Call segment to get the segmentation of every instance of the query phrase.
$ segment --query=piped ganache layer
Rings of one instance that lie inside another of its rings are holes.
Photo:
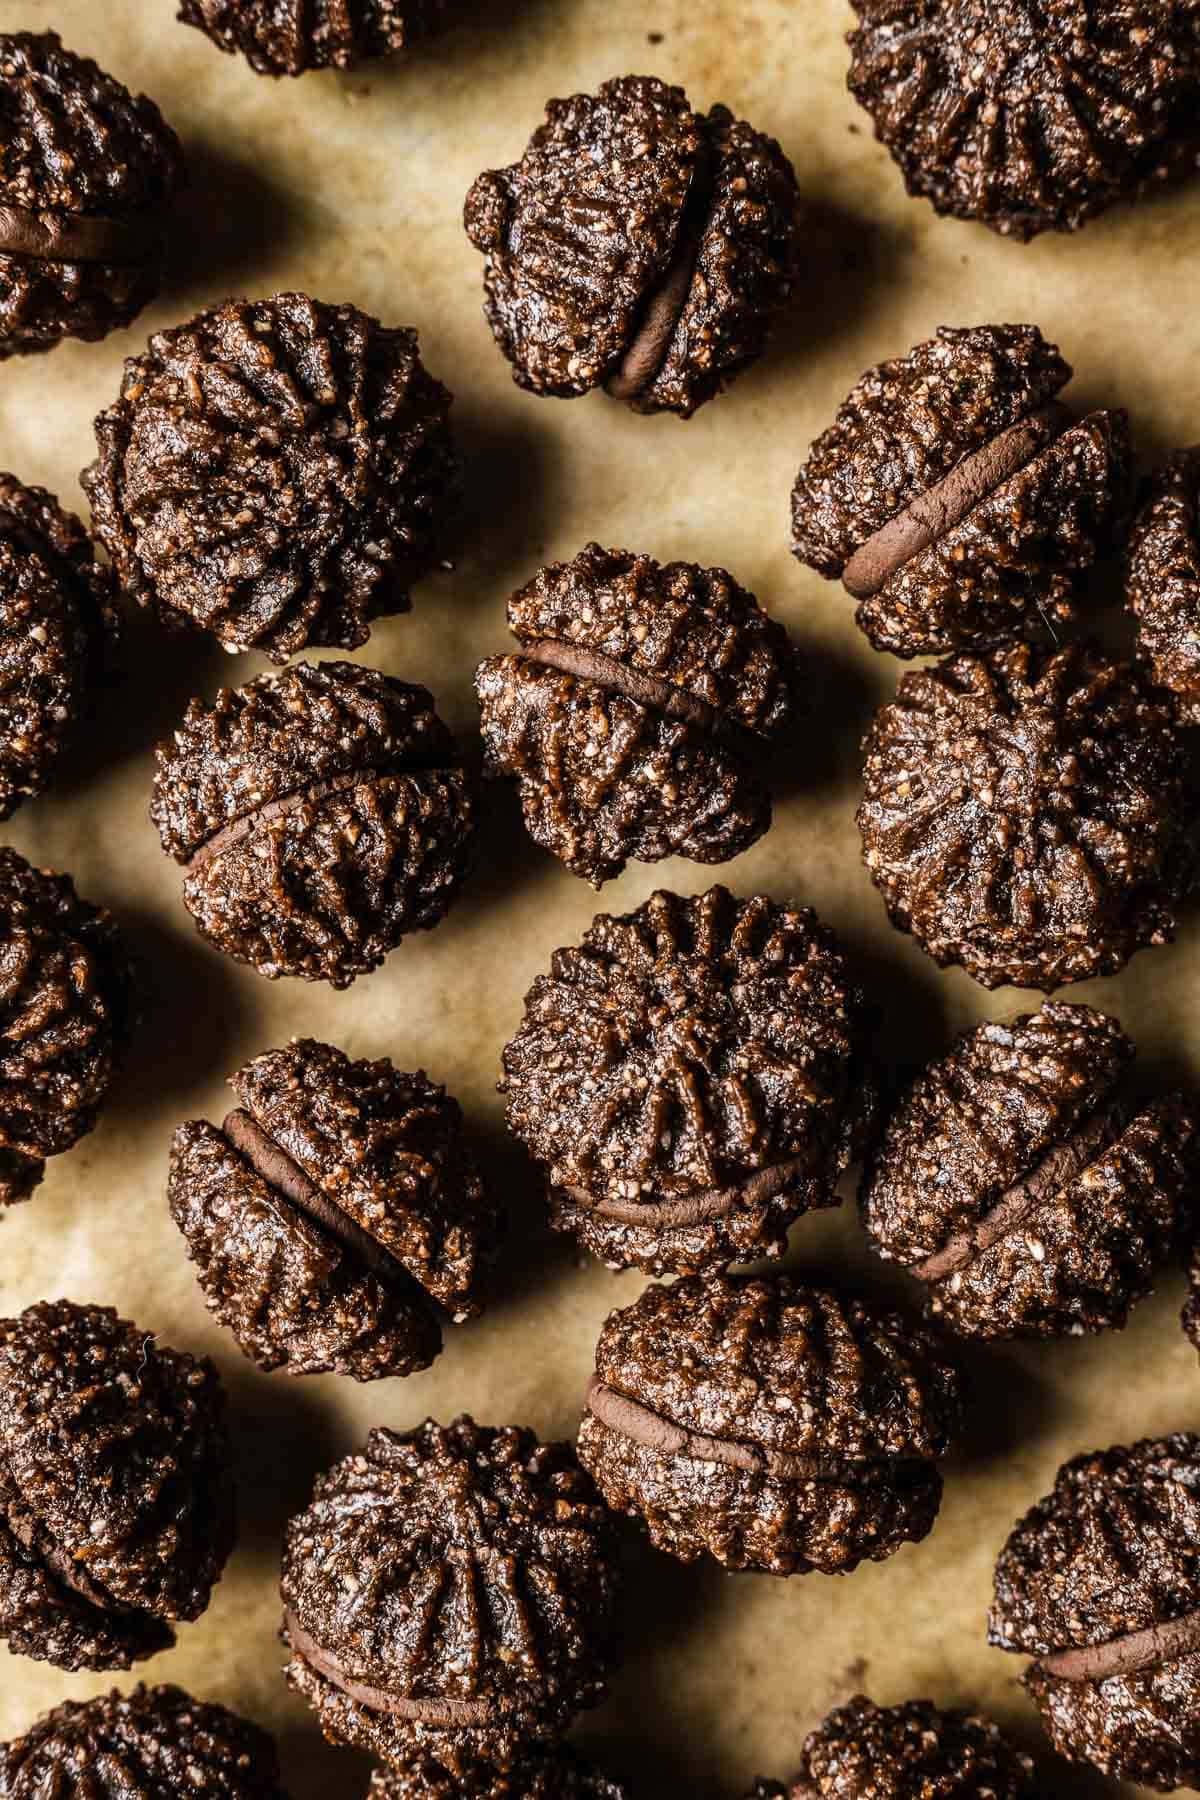
[[[1058,1752],[1113,1775],[1167,1792],[1200,1780],[1200,1438],[1182,1433],[1079,1457],[1060,1468],[1053,1492],[1035,1505],[1013,1530],[996,1566],[995,1597],[988,1636],[997,1647],[1037,1658],[1024,1678]]]
[[[282,1579],[289,1682],[310,1701],[330,1739],[358,1745],[399,1769],[426,1756],[455,1777],[474,1777],[481,1765],[505,1771],[529,1756],[532,1745],[558,1736],[578,1711],[599,1701],[612,1655],[615,1576],[608,1515],[567,1445],[541,1445],[531,1432],[513,1427],[493,1431],[464,1418],[445,1428],[430,1422],[406,1434],[372,1431],[363,1454],[346,1458],[317,1483],[313,1503],[288,1528]]]
[[[597,887],[620,873],[629,859],[654,861],[677,853],[707,864],[729,860],[750,846],[770,826],[770,799],[753,766],[755,753],[787,734],[800,697],[798,659],[785,631],[724,570],[679,563],[661,566],[651,558],[590,544],[570,563],[546,566],[508,602],[508,620],[521,650],[483,662],[477,674],[487,775],[516,780],[527,828],[533,839]]]
[[[169,1199],[210,1308],[259,1367],[299,1375],[331,1371],[363,1380],[410,1373],[432,1363],[441,1346],[440,1314],[463,1320],[481,1310],[480,1284],[499,1241],[499,1220],[464,1141],[462,1114],[456,1102],[423,1075],[398,1072],[389,1061],[353,1061],[329,1045],[300,1040],[261,1056],[231,1078],[241,1104],[217,1127],[194,1120],[177,1129],[172,1147]]]
[[[708,1275],[650,1289],[632,1306],[610,1315],[601,1336],[579,1436],[579,1453],[613,1509],[641,1519],[656,1547],[690,1562],[706,1551],[730,1569],[757,1569],[779,1575],[848,1572],[864,1559],[881,1560],[928,1533],[938,1510],[942,1484],[936,1466],[958,1418],[958,1378],[931,1334],[890,1312],[779,1276],[750,1280]]]
[[[598,916],[579,946],[558,951],[527,996],[524,1023],[504,1052],[508,1125],[548,1172],[552,1221],[612,1265],[682,1273],[781,1254],[789,1223],[810,1209],[836,1204],[838,1179],[860,1148],[873,1114],[873,1089],[866,1065],[868,1007],[834,935],[807,909],[778,905],[762,895],[741,901],[720,887],[688,900],[661,891],[627,917]]]
[[[655,79],[633,76],[605,82],[597,94],[552,101],[519,163],[480,175],[467,197],[464,222],[471,241],[485,257],[485,310],[497,342],[513,366],[516,381],[534,393],[572,397],[602,386],[640,412],[671,411],[686,419],[762,353],[773,319],[790,296],[799,250],[798,198],[794,172],[777,143],[718,106],[705,116],[693,112],[684,93]]]
[[[1079,420],[1055,398],[1071,377],[1071,368],[1033,325],[945,328],[904,355],[868,370],[845,400],[833,425],[817,439],[792,491],[793,554],[829,578],[840,578],[858,603],[857,620],[876,648],[904,656],[985,647],[1021,636],[1053,634],[1077,612],[1084,574],[1110,540],[1127,504],[1131,455],[1125,414],[1099,411]]]
[[[892,1115],[871,1161],[861,1194],[864,1224],[881,1255],[901,1263],[926,1284],[930,1313],[962,1335],[985,1337],[1078,1335],[1124,1325],[1131,1306],[1149,1292],[1156,1269],[1180,1239],[1199,1163],[1195,1104],[1179,1093],[1141,1103],[1121,1096],[1122,1078],[1135,1049],[1115,1020],[1084,1005],[1047,1002],[1037,1013],[979,1026],[917,1078]]]
[[[199,928],[216,946],[268,976],[298,975],[343,987],[372,968],[410,931],[431,928],[443,918],[465,873],[474,814],[468,786],[451,738],[426,691],[354,664],[299,665],[236,690],[222,690],[210,707],[193,700],[174,739],[160,746],[151,815],[167,852],[185,867],[184,899]]]

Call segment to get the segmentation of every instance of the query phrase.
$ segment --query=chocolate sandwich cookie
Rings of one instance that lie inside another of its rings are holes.
[[[928,199],[939,213],[983,222],[999,233],[1026,241],[1044,230],[1074,230],[1121,198],[1131,197],[1193,161],[1197,145],[1197,96],[1200,89],[1200,21],[1191,0],[1129,0],[1092,6],[1073,0],[1006,0],[1004,5],[980,5],[977,0],[851,0],[861,22],[851,34],[850,90],[874,120],[876,135],[896,160],[910,194]]]
[[[1195,1105],[1180,1093],[1140,1103],[1121,1093],[1123,1074],[1135,1051],[1117,1021],[1086,1006],[1052,1001],[1007,1023],[986,1023],[962,1035],[956,1047],[917,1078],[892,1115],[862,1183],[862,1221],[881,1256],[899,1262],[926,1285],[928,1309],[940,1324],[962,1335],[982,1338],[1075,1336],[1125,1325],[1130,1307],[1150,1292],[1156,1268],[1175,1248],[1188,1217],[1200,1159]]]
[[[174,1644],[173,1622],[201,1617],[234,1543],[234,1510],[224,1396],[213,1364],[167,1348],[108,1309],[61,1302],[34,1305],[18,1318],[0,1321],[0,1634],[12,1651],[69,1671],[123,1669]]]
[[[1076,615],[1087,570],[1110,542],[1127,505],[1131,456],[1126,415],[1108,410],[1078,418],[1056,397],[1072,376],[1071,368],[1033,325],[993,325],[959,329],[944,327],[905,355],[869,369],[844,401],[833,424],[817,439],[792,491],[793,554],[827,578],[839,578],[858,605],[855,618],[876,649],[907,657],[991,645],[1056,630]]]
[[[150,99],[134,95],[94,63],[65,49],[56,33],[0,33],[0,361],[15,354],[47,351],[67,337],[93,342],[130,323],[159,291],[169,210],[185,175],[179,141]]]
[[[306,646],[357,647],[367,640],[373,619],[410,610],[410,587],[438,564],[440,538],[457,491],[458,467],[448,421],[453,396],[424,369],[415,330],[388,328],[351,305],[329,306],[294,291],[259,301],[230,300],[150,339],[145,353],[126,359],[120,397],[94,421],[99,457],[81,476],[95,525],[124,591],[168,626],[189,625],[207,630],[230,652],[257,649],[281,664]]]
[[[904,674],[894,701],[878,710],[864,744],[864,797],[857,814],[866,865],[896,927],[909,933],[940,966],[960,965],[987,989],[1007,984],[1045,989],[1118,971],[1138,949],[1173,939],[1176,909],[1193,881],[1193,806],[1186,779],[1187,756],[1168,698],[1133,667],[1094,646],[1074,644],[1056,650],[1020,643],[982,655],[961,654],[936,667]]]
[[[482,1768],[506,1775],[602,1697],[614,1650],[615,1567],[611,1520],[567,1444],[542,1444],[525,1428],[482,1428],[464,1416],[445,1428],[431,1421],[403,1435],[375,1429],[361,1454],[346,1458],[317,1481],[312,1505],[288,1526],[283,1565],[284,1638],[291,1652],[286,1679],[314,1707],[328,1739],[361,1747],[399,1770],[428,1759],[457,1780],[475,1779]]]
[[[373,1774],[367,1800],[628,1800],[628,1791],[563,1744],[532,1755],[505,1771],[484,1766],[464,1777],[452,1775],[442,1765],[426,1757],[396,1769],[378,1768]]]
[[[1173,695],[1182,723],[1200,726],[1200,446],[1175,452],[1146,482],[1128,549],[1126,600],[1137,622],[1137,650],[1155,682]]]
[[[798,265],[800,234],[798,191],[792,166],[777,143],[717,105],[706,116],[693,111],[683,91],[653,78],[631,76],[609,81],[597,93],[548,102],[546,118],[517,164],[480,175],[465,200],[465,226],[473,245],[485,256],[485,313],[520,386],[539,395],[574,397],[600,387],[641,413],[669,411],[687,419],[763,353],[774,318],[788,302]]]
[[[81,1703],[68,1701],[40,1718],[23,1737],[0,1746],[0,1800],[127,1800],[244,1800],[284,1800],[276,1746],[266,1731],[219,1705],[196,1702],[178,1686],[137,1687],[127,1697],[115,1692]]]
[[[861,1694],[829,1714],[805,1741],[800,1768],[790,1782],[759,1781],[747,1800],[848,1800],[859,1795],[873,1800],[1034,1800],[1033,1761],[1013,1746],[989,1719],[962,1711],[944,1711],[921,1699],[883,1709]]]
[[[167,853],[185,867],[183,899],[200,931],[219,949],[267,976],[295,975],[343,988],[375,967],[409,932],[433,928],[444,917],[465,875],[474,814],[468,784],[451,737],[426,690],[351,663],[299,664],[235,690],[222,690],[210,706],[193,699],[174,738],[160,745],[151,814]]]
[[[300,1038],[253,1061],[230,1079],[240,1104],[218,1128],[200,1119],[179,1126],[172,1144],[168,1199],[210,1309],[259,1368],[301,1375],[330,1371],[363,1380],[407,1374],[430,1365],[441,1348],[441,1316],[461,1322],[482,1310],[481,1282],[497,1248],[501,1224],[465,1141],[459,1104],[423,1075],[398,1072],[389,1061],[353,1061],[331,1046]]]
[[[1200,1438],[1190,1432],[1078,1457],[1059,1469],[1053,1492],[1037,1503],[1014,1528],[997,1563],[988,1639],[995,1647],[1036,1658],[1023,1678],[1058,1753],[1093,1765],[1106,1775],[1166,1791],[1200,1786]]]
[[[487,776],[516,779],[527,829],[534,840],[595,886],[620,874],[629,858],[648,862],[679,854],[703,863],[726,862],[753,844],[771,823],[771,800],[754,767],[755,756],[787,735],[799,702],[798,657],[786,633],[725,570],[681,563],[662,566],[652,559],[592,543],[569,563],[546,566],[508,601],[508,619],[520,652],[486,660],[476,674]]]
[[[753,1280],[710,1275],[649,1288],[633,1305],[610,1314],[601,1335],[578,1441],[580,1460],[595,1478],[611,1509],[639,1518],[657,1548],[690,1563],[706,1552],[730,1570],[756,1570],[776,1575],[850,1572],[866,1559],[880,1561],[929,1533],[940,1505],[942,1482],[936,1466],[958,1421],[959,1378],[932,1333],[876,1306],[777,1275]]]
[[[202,31],[219,50],[242,55],[257,74],[274,77],[296,77],[310,70],[331,67],[347,70],[362,62],[400,52],[437,30],[449,9],[450,0],[315,0],[301,4],[278,0],[182,0],[178,20]]]
[[[808,1210],[838,1204],[837,1182],[858,1152],[873,1119],[874,1091],[867,1069],[868,1008],[836,938],[810,911],[757,896],[743,901],[719,887],[687,900],[659,890],[632,915],[597,917],[579,946],[560,950],[526,996],[524,1023],[503,1053],[508,1125],[548,1174],[551,1220],[612,1266],[686,1273],[782,1254],[789,1225]]]
[[[45,1160],[68,1150],[93,1129],[130,1038],[136,1009],[133,974],[112,914],[78,896],[70,877],[35,869],[8,846],[0,847],[0,1209],[28,1199],[45,1175]]]

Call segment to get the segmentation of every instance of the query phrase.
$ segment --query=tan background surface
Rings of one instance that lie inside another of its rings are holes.
[[[845,597],[796,565],[788,554],[787,495],[799,459],[861,368],[948,323],[1033,318],[1078,367],[1077,398],[1129,404],[1144,454],[1200,437],[1195,404],[1197,194],[1178,193],[1094,224],[1079,238],[1020,248],[910,202],[846,93],[841,0],[488,0],[441,47],[354,74],[272,85],[173,22],[170,0],[0,0],[2,27],[50,28],[159,101],[184,139],[193,172],[171,289],[129,336],[0,366],[0,464],[80,505],[75,474],[92,453],[90,419],[117,391],[122,357],[153,329],[227,295],[295,285],[419,328],[428,363],[453,389],[470,490],[457,569],[420,587],[415,614],[377,627],[364,659],[431,686],[455,728],[472,729],[474,664],[504,644],[503,599],[544,559],[571,555],[591,536],[658,555],[724,563],[791,627],[810,654],[812,721],[769,834],[725,879],[814,904],[854,945],[882,1012],[882,1053],[902,1063],[933,1054],[958,1027],[1016,1006],[932,965],[891,929],[860,867],[853,819],[860,731],[899,670],[857,635]],[[259,658],[231,664],[202,641],[168,641],[140,620],[128,632],[125,679],[68,783],[23,811],[8,832],[24,854],[74,873],[84,893],[115,908],[145,964],[150,989],[141,1041],[98,1131],[52,1168],[35,1202],[0,1222],[0,1305],[6,1313],[57,1294],[112,1304],[170,1342],[215,1356],[231,1392],[244,1514],[240,1548],[208,1614],[146,1672],[240,1707],[280,1731],[295,1800],[360,1793],[363,1769],[352,1754],[327,1750],[280,1680],[275,1579],[282,1522],[306,1500],[312,1474],[379,1422],[398,1427],[459,1410],[569,1435],[601,1319],[641,1290],[638,1274],[615,1278],[542,1231],[529,1172],[504,1140],[494,1080],[525,989],[558,943],[575,939],[598,908],[594,895],[521,837],[510,806],[497,799],[477,874],[449,921],[343,995],[298,983],[269,984],[223,961],[196,938],[146,815],[153,739],[170,728],[189,694],[259,672]],[[787,1773],[811,1724],[860,1684],[885,1703],[919,1694],[984,1704],[1036,1744],[1015,1664],[982,1641],[992,1558],[1014,1516],[1043,1490],[1066,1453],[1196,1421],[1200,1371],[1176,1324],[1182,1284],[1172,1278],[1122,1338],[969,1355],[978,1403],[932,1539],[844,1580],[725,1577],[713,1566],[685,1570],[643,1549],[631,1531],[628,1656],[608,1704],[581,1732],[646,1794],[739,1795],[755,1772]],[[259,1377],[209,1321],[162,1198],[167,1144],[178,1119],[221,1115],[223,1078],[244,1059],[300,1030],[430,1071],[462,1098],[514,1219],[498,1300],[423,1377],[372,1386]],[[807,277],[772,357],[690,424],[637,418],[601,395],[567,404],[520,395],[480,319],[479,262],[459,228],[460,201],[477,170],[517,156],[547,99],[631,70],[675,78],[700,106],[723,100],[783,140],[812,209]],[[1192,928],[1175,948],[1143,954],[1122,977],[1080,991],[1118,1013],[1140,1041],[1146,1070],[1196,1070],[1200,1041],[1193,1000],[1200,945]],[[44,1707],[107,1687],[0,1653],[0,1739],[16,1734]],[[879,1280],[848,1208],[796,1229],[793,1260]],[[659,884],[700,891],[711,875],[685,863],[631,869],[598,904],[628,911]],[[1046,1782],[1053,1794],[1112,1792],[1058,1767]]]

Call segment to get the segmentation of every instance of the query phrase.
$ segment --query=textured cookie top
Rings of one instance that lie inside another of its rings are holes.
[[[310,69],[327,67],[350,68],[360,61],[397,52],[436,27],[447,10],[448,0],[310,0],[304,5],[280,4],[280,0],[182,0],[179,21],[202,30],[223,52],[243,54],[256,73],[269,76],[298,76]]]
[[[931,1460],[942,1455],[958,1418],[960,1399],[958,1376],[932,1334],[895,1313],[781,1276],[750,1280],[716,1276],[686,1278],[670,1286],[651,1286],[633,1305],[609,1315],[597,1346],[596,1373],[604,1385],[684,1430],[765,1450],[846,1461]]]
[[[9,605],[28,587],[32,590],[29,602],[30,613],[38,612],[37,593],[50,587],[66,588],[88,626],[102,624],[107,631],[116,633],[117,621],[111,570],[97,562],[92,541],[78,517],[61,508],[56,497],[41,487],[25,485],[13,474],[0,473],[0,593]],[[29,656],[36,657],[36,639]]]
[[[871,368],[855,384],[833,423],[815,442],[792,490],[793,549],[796,556],[828,577],[838,577],[857,548],[914,500],[948,475],[958,462],[1054,397],[1071,378],[1071,367],[1034,325],[1009,324],[959,328],[944,327],[906,354]]]
[[[0,34],[0,138],[5,150],[0,166],[0,203],[28,210],[118,217],[161,210],[183,177],[180,142],[149,98],[134,95],[91,61],[66,50],[55,32]]]
[[[388,1060],[353,1060],[334,1047],[306,1038],[257,1058],[232,1077],[231,1085],[252,1117],[336,1206],[402,1264],[426,1292],[456,1315],[478,1310],[478,1279],[496,1247],[500,1223],[465,1142],[463,1116],[458,1103],[423,1074],[398,1072]]]
[[[173,1685],[150,1688],[139,1685],[126,1697],[115,1691],[85,1703],[67,1702],[40,1718],[23,1737],[0,1747],[0,1800],[42,1800],[50,1793],[60,1800],[178,1800],[197,1792],[214,1800],[284,1800],[275,1745],[265,1731],[219,1705],[198,1703]]]
[[[17,1319],[0,1321],[0,1506],[12,1516],[14,1507],[34,1521],[35,1549],[45,1542],[78,1565],[78,1579],[100,1590],[99,1599],[165,1618],[196,1619],[205,1608],[233,1543],[233,1510],[222,1392],[214,1366],[163,1346],[108,1309],[61,1302],[34,1305]]]
[[[725,570],[684,563],[660,565],[652,558],[591,543],[570,562],[548,565],[508,600],[509,627],[525,645],[547,638],[602,653],[719,711],[721,718],[767,738],[786,730],[797,701],[798,659],[785,631]]]
[[[870,1794],[872,1800],[999,1800],[1032,1800],[1033,1761],[1009,1744],[992,1721],[960,1711],[944,1712],[925,1700],[884,1708],[859,1695],[832,1713],[806,1739],[801,1766],[789,1787],[781,1791],[793,1800],[849,1800],[849,1796]]]
[[[1138,648],[1155,680],[1175,694],[1184,723],[1200,724],[1200,448],[1177,451],[1148,481],[1130,540],[1126,598],[1138,621]]]
[[[262,676],[240,689],[222,689],[210,706],[193,699],[174,738],[158,746],[152,817],[167,852],[183,863],[223,827],[259,811],[264,804],[300,793],[344,774],[427,768],[455,762],[453,743],[427,691],[352,663],[294,664],[280,675]]]
[[[439,1763],[428,1759],[417,1760],[401,1769],[377,1768],[372,1777],[368,1800],[626,1800],[626,1790],[563,1745],[543,1755],[536,1754],[506,1772],[487,1766],[461,1774],[450,1774]]]
[[[939,212],[982,220],[1000,232],[1027,239],[1043,229],[1074,229],[1126,192],[1164,169],[1195,135],[1195,103],[1200,64],[1200,20],[1192,0],[1118,0],[1098,8],[1079,0],[1009,0],[981,5],[978,0],[852,0],[862,22],[851,35],[850,89],[874,117],[877,135],[898,161],[910,192],[929,198]]]
[[[1108,1099],[1135,1050],[1116,1020],[1084,1005],[1048,1001],[1037,1013],[1020,1015],[1008,1023],[988,1022],[963,1035],[953,1050],[918,1076],[886,1127],[863,1191],[864,1223],[883,1254],[911,1266],[941,1250],[950,1236],[974,1227],[1010,1186],[1036,1169],[1051,1149],[1066,1140]]]
[[[1116,970],[1143,945],[1168,941],[1174,930],[1173,908],[1186,884],[1184,754],[1168,702],[1131,667],[1095,647],[1075,644],[1056,651],[1019,644],[984,655],[962,655],[902,677],[895,701],[879,709],[865,743],[864,798],[858,816],[866,863],[897,924],[911,931],[939,963],[959,962],[981,983],[1045,987]]]
[[[688,900],[659,890],[632,915],[598,915],[578,947],[559,950],[527,995],[524,1024],[503,1053],[509,1124],[558,1182],[636,1199],[641,1192],[680,1193],[723,1183],[779,1160],[803,1154],[834,1174],[847,1160],[861,1102],[866,1006],[836,939],[807,909],[778,905],[762,895],[744,901],[719,886]]]
[[[1053,1492],[1038,1502],[1014,1527],[996,1565],[994,1603],[989,1620],[989,1640],[1000,1648],[1035,1655],[1102,1643],[1200,1610],[1200,1436],[1180,1434],[1079,1456],[1059,1469]]]
[[[96,419],[98,458],[80,477],[92,503],[94,523],[126,592],[171,623],[185,620],[211,631],[230,649],[259,648],[281,663],[307,644],[353,648],[367,639],[369,622],[380,613],[408,610],[408,585],[433,566],[436,536],[458,472],[446,424],[452,397],[423,367],[415,331],[389,328],[350,305],[329,306],[296,292],[257,301],[232,299],[152,338],[144,354],[127,359],[119,400]]]
[[[281,1586],[292,1648],[305,1657],[296,1624],[324,1658],[336,1661],[341,1677],[413,1701],[482,1703],[488,1713],[518,1722],[595,1685],[609,1654],[615,1581],[606,1511],[567,1444],[540,1444],[531,1432],[517,1428],[489,1429],[463,1417],[445,1429],[431,1421],[405,1435],[373,1430],[363,1453],[343,1460],[317,1482],[313,1504],[288,1525]]]

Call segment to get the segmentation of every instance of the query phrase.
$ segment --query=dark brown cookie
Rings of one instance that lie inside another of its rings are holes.
[[[1191,805],[1185,786],[1185,752],[1166,696],[1150,687],[1134,667],[1093,646],[1074,644],[1052,651],[1023,643],[984,655],[959,655],[938,666],[904,674],[894,701],[880,708],[865,741],[864,798],[857,814],[865,863],[897,929],[909,932],[940,966],[960,965],[983,986],[1054,987],[1118,971],[1138,949],[1172,940],[1177,907],[1191,882]]]
[[[686,1273],[782,1254],[789,1225],[809,1209],[837,1205],[837,1181],[858,1152],[873,1115],[874,1092],[866,1068],[867,1007],[834,935],[807,909],[776,904],[764,895],[741,901],[718,886],[689,900],[659,890],[632,915],[598,915],[578,947],[559,950],[526,996],[524,1024],[503,1052],[508,1124],[549,1174],[552,1225],[571,1232],[611,1266]]]
[[[172,1350],[107,1309],[60,1302],[34,1305],[18,1318],[0,1321],[0,1633],[13,1651],[70,1671],[126,1668],[175,1642],[171,1622],[201,1617],[233,1546],[234,1514],[223,1392],[212,1364]]]
[[[817,439],[792,491],[793,554],[828,578],[839,578],[858,603],[856,618],[875,648],[904,657],[995,645],[1022,636],[1055,632],[1077,612],[1085,573],[1110,541],[1127,505],[1131,454],[1125,413],[1099,411],[1079,420],[1054,398],[1071,377],[1071,368],[1033,325],[945,328],[903,356],[871,368],[852,389],[831,427]]]
[[[1147,482],[1129,544],[1126,599],[1137,621],[1137,650],[1155,681],[1174,696],[1182,722],[1200,726],[1200,448],[1177,451]]]
[[[113,916],[78,896],[69,876],[34,869],[10,847],[0,847],[0,1209],[28,1198],[43,1178],[45,1158],[65,1152],[92,1130],[130,1036],[134,1009],[132,974]]]
[[[851,1800],[852,1795],[874,1800],[1033,1800],[1033,1761],[1010,1744],[991,1720],[961,1711],[942,1711],[926,1700],[881,1708],[861,1694],[831,1713],[805,1741],[801,1766],[789,1783],[759,1782],[749,1800]]]
[[[67,1702],[40,1718],[24,1736],[0,1747],[0,1800],[143,1800],[181,1800],[199,1794],[207,1800],[284,1800],[275,1742],[265,1731],[221,1706],[196,1702],[176,1686],[138,1687],[126,1697],[116,1692],[83,1703]]]
[[[0,473],[0,819],[8,818],[24,798],[39,794],[49,785],[63,756],[73,745],[91,708],[98,677],[118,628],[110,571],[96,562],[91,540],[77,517],[64,511],[46,490],[21,484],[14,475]]]
[[[327,306],[297,292],[255,302],[232,300],[152,337],[144,354],[126,359],[120,398],[94,421],[99,457],[81,476],[98,532],[124,590],[165,624],[207,629],[230,651],[259,649],[280,664],[306,646],[358,647],[376,617],[410,610],[410,585],[432,570],[459,471],[447,422],[452,396],[423,367],[414,330],[386,328],[351,305]]]
[[[597,93],[553,101],[518,164],[481,174],[466,197],[465,222],[470,240],[485,257],[485,313],[519,385],[536,394],[575,397],[601,386],[642,413],[670,411],[686,419],[762,354],[774,318],[790,297],[799,255],[798,191],[792,166],[778,144],[717,105],[706,116],[693,112],[683,91],[655,79],[631,76],[606,82]]]
[[[1073,0],[1013,0],[982,6],[975,0],[851,0],[862,22],[851,34],[850,89],[874,119],[876,134],[898,163],[910,194],[929,199],[939,213],[981,221],[1002,234],[1026,240],[1045,230],[1071,230],[1191,159],[1197,144],[1197,98],[1200,87],[1200,18],[1193,0],[1110,0],[1096,7]]]
[[[134,95],[90,60],[66,50],[55,32],[0,34],[0,360],[15,354],[47,351],[66,338],[94,341],[130,323],[158,293],[169,211],[184,174],[179,141],[149,98]]]
[[[1023,1678],[1059,1754],[1162,1791],[1200,1786],[1200,1437],[1182,1433],[1079,1457],[1060,1468],[1053,1492],[1036,1504],[1014,1528],[996,1566],[994,1603],[989,1621],[989,1641],[998,1648],[1038,1658]]]
[[[725,570],[680,563],[662,566],[652,559],[592,543],[569,563],[548,565],[508,601],[508,620],[521,652],[484,661],[476,674],[487,776],[516,779],[527,829],[535,841],[597,887],[620,874],[629,858],[648,862],[679,854],[703,863],[725,862],[750,846],[770,826],[771,800],[753,768],[754,751],[788,732],[798,700],[798,658],[785,632]]]
[[[221,51],[243,55],[256,74],[277,77],[296,77],[312,69],[331,67],[349,69],[364,61],[402,51],[437,29],[454,0],[181,0],[179,20],[202,31]]]
[[[650,1288],[632,1305],[609,1315],[600,1338],[577,1448],[612,1509],[640,1518],[657,1548],[690,1563],[706,1551],[730,1570],[756,1570],[777,1575],[850,1572],[866,1559],[880,1561],[928,1534],[938,1511],[943,1483],[936,1466],[959,1419],[959,1379],[933,1334],[890,1311],[779,1275],[755,1279],[708,1276]]]
[[[288,1683],[314,1706],[327,1738],[361,1747],[399,1769],[428,1758],[458,1779],[473,1776],[481,1764],[504,1774],[529,1757],[535,1744],[555,1738],[579,1711],[600,1701],[614,1650],[615,1569],[609,1517],[567,1444],[542,1444],[524,1428],[482,1428],[464,1416],[445,1429],[431,1421],[405,1434],[373,1430],[362,1454],[346,1458],[317,1482],[313,1504],[287,1528],[282,1581]]]
[[[451,1774],[436,1761],[425,1757],[397,1769],[377,1769],[373,1774],[367,1800],[627,1800],[627,1790],[562,1744],[520,1762],[507,1772],[484,1766],[462,1777]]]
[[[1179,1093],[1141,1104],[1120,1096],[1121,1077],[1135,1050],[1116,1020],[1086,1006],[1049,1001],[1038,1012],[967,1031],[950,1053],[919,1076],[893,1113],[864,1179],[861,1197],[864,1224],[878,1253],[902,1264],[926,1284],[929,1310],[939,1323],[962,1335],[984,1338],[1076,1336],[1124,1326],[1131,1306],[1150,1292],[1156,1268],[1175,1247],[1187,1216],[1200,1162],[1195,1105]]]
[[[441,1312],[460,1322],[482,1310],[481,1283],[497,1247],[501,1224],[466,1143],[459,1104],[423,1075],[398,1072],[388,1060],[354,1062],[332,1046],[300,1039],[257,1058],[230,1079],[240,1104],[219,1129],[202,1120],[179,1126],[172,1144],[168,1197],[210,1309],[260,1368],[302,1375],[330,1371],[364,1380],[407,1374],[430,1365],[441,1348]]]
[[[166,851],[186,869],[182,896],[199,929],[216,947],[272,978],[284,975],[326,980],[339,989],[371,970],[410,932],[432,928],[444,917],[465,874],[474,813],[470,792],[451,737],[426,690],[356,665],[336,662],[315,665],[300,663],[235,690],[222,690],[211,705],[192,700],[174,738],[160,745],[151,815]]]

